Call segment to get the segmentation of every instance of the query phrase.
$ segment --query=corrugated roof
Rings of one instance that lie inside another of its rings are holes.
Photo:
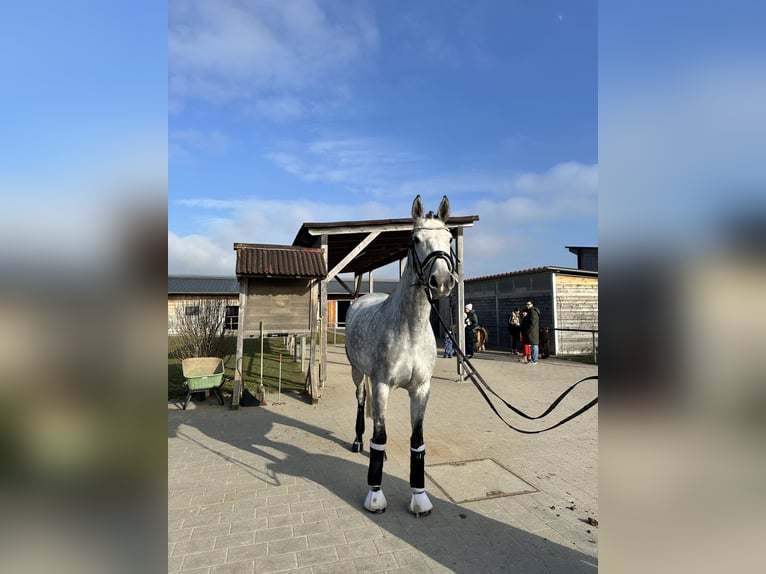
[[[239,283],[236,277],[210,276],[173,275],[168,277],[168,294],[207,294],[222,295],[239,294]]]
[[[291,246],[235,243],[234,248],[237,253],[236,264],[236,276],[301,278],[310,277],[318,278],[327,276],[327,269],[324,258],[324,251],[320,248],[310,248]]]
[[[483,276],[464,280],[465,283],[476,282],[476,281],[500,279],[508,277],[546,272],[565,273],[574,275],[598,277],[598,272],[579,269],[548,266],[539,267],[493,275]]]

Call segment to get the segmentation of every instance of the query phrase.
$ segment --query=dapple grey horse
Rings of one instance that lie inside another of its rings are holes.
[[[364,505],[367,510],[378,513],[386,510],[387,502],[381,488],[383,465],[387,440],[385,416],[388,397],[391,389],[402,388],[409,392],[412,431],[410,441],[411,456],[410,471],[411,498],[408,509],[417,516],[430,514],[433,506],[425,491],[423,421],[430,390],[430,382],[436,358],[436,340],[429,320],[431,308],[428,298],[443,298],[449,296],[456,282],[450,248],[452,236],[446,224],[450,210],[448,198],[444,196],[435,215],[431,212],[425,215],[421,198],[417,196],[412,205],[413,230],[405,271],[391,295],[373,293],[360,298],[351,305],[347,317],[345,349],[351,365],[358,404],[355,439],[352,448],[355,453],[361,450],[365,423],[365,401],[369,391],[373,423],[368,474],[369,490]]]

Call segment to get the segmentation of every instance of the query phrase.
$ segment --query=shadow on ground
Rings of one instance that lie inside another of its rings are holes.
[[[428,491],[435,508],[429,517],[417,518],[406,511],[410,490],[408,482],[384,472],[383,488],[389,502],[388,511],[379,515],[372,515],[363,509],[362,503],[366,494],[367,455],[349,455],[349,444],[327,430],[283,415],[271,409],[257,409],[256,416],[237,416],[245,413],[215,408],[168,412],[169,437],[190,441],[272,485],[280,485],[280,476],[288,475],[309,480],[328,490],[358,513],[371,520],[382,529],[446,568],[457,573],[496,572],[551,573],[593,573],[597,571],[597,559],[593,557],[492,519],[449,501],[436,490]],[[210,438],[266,460],[266,468],[253,466],[201,442],[185,433],[180,425],[191,426]],[[306,436],[305,442],[313,445],[310,452],[295,445],[301,443],[301,435]]]

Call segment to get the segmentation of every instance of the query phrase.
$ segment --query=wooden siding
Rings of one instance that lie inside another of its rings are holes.
[[[227,306],[239,305],[238,295],[224,297],[219,295],[168,295],[168,334],[175,334],[175,327],[177,319],[176,309],[185,307],[187,305],[197,305],[201,299],[224,299]]]
[[[556,275],[556,301],[558,321],[557,327],[562,328],[592,330],[598,330],[598,278]],[[558,341],[558,354],[589,354],[593,352],[593,334],[586,332],[559,331],[557,335]],[[598,334],[596,333],[595,340],[598,345]]]
[[[311,279],[280,279],[272,278],[266,279],[250,278],[248,282],[248,289],[245,313],[245,331],[249,333],[258,332],[260,321],[263,321],[265,332],[283,332],[308,331],[310,327],[311,305]]]

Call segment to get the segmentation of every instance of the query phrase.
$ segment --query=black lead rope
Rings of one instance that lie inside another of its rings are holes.
[[[529,420],[536,420],[542,418],[551,413],[570,392],[581,383],[590,380],[597,380],[599,376],[589,376],[578,381],[565,390],[542,414],[535,416],[529,415],[507,402],[490,387],[460,349],[457,342],[438,311],[427,286],[425,288],[427,298],[439,321],[453,343],[453,347],[459,358],[469,369],[466,374],[492,410],[504,424],[513,430],[525,434],[535,434],[548,431],[562,425],[590,409],[598,402],[598,396],[575,412],[566,417],[557,423],[547,428],[533,431],[518,428],[507,422],[497,409],[485,391],[482,386],[493,395],[503,402],[512,411]]]

